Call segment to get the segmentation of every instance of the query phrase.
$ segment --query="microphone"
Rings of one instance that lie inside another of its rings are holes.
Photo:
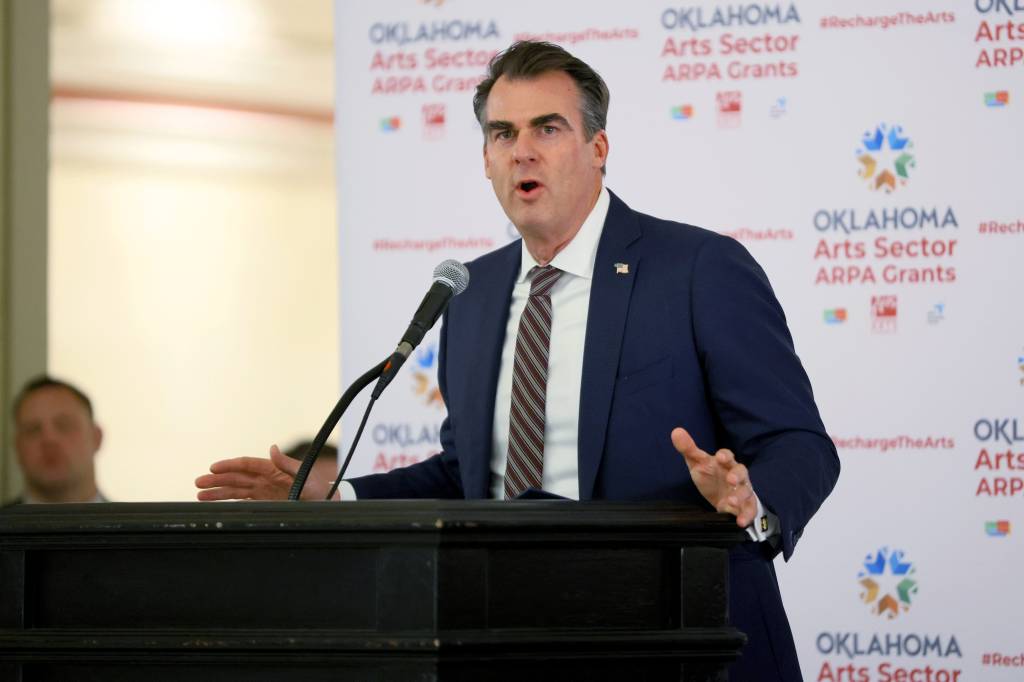
[[[453,259],[442,261],[433,271],[433,283],[414,314],[395,351],[389,359],[372,393],[372,399],[376,400],[391,381],[412,352],[446,309],[451,298],[463,292],[469,285],[469,272],[463,264]]]

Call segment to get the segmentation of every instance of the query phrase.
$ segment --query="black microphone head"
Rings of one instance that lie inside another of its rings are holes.
[[[436,266],[433,273],[433,277],[434,281],[441,281],[450,287],[453,292],[453,296],[461,293],[468,287],[470,275],[468,269],[459,261],[452,259],[448,259]]]

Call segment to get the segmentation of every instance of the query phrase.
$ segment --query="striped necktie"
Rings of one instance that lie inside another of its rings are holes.
[[[550,291],[563,272],[550,266],[532,268],[529,273],[532,277],[530,294],[519,324],[513,367],[508,454],[504,483],[505,499],[513,499],[528,488],[541,489],[543,480],[543,465],[546,393],[552,313]]]

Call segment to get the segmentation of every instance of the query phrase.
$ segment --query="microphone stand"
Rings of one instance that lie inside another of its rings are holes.
[[[329,415],[304,456],[289,493],[288,500],[298,500],[314,463],[325,442],[352,401],[358,393],[375,380],[379,378],[391,358],[382,361],[353,382],[341,397]],[[365,424],[365,415],[362,423]]]

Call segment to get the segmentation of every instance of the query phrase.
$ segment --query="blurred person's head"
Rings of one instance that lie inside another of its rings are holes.
[[[95,422],[91,402],[81,390],[67,382],[42,375],[23,386],[14,403],[15,449],[25,482],[25,501],[54,503],[59,502],[90,502],[98,495],[95,477],[94,459],[102,443],[103,432]]]
[[[311,477],[322,480],[334,481],[338,473],[338,452],[335,446],[325,443],[318,454],[310,473]],[[282,452],[288,456],[301,462],[314,442],[308,440],[297,442]]]

